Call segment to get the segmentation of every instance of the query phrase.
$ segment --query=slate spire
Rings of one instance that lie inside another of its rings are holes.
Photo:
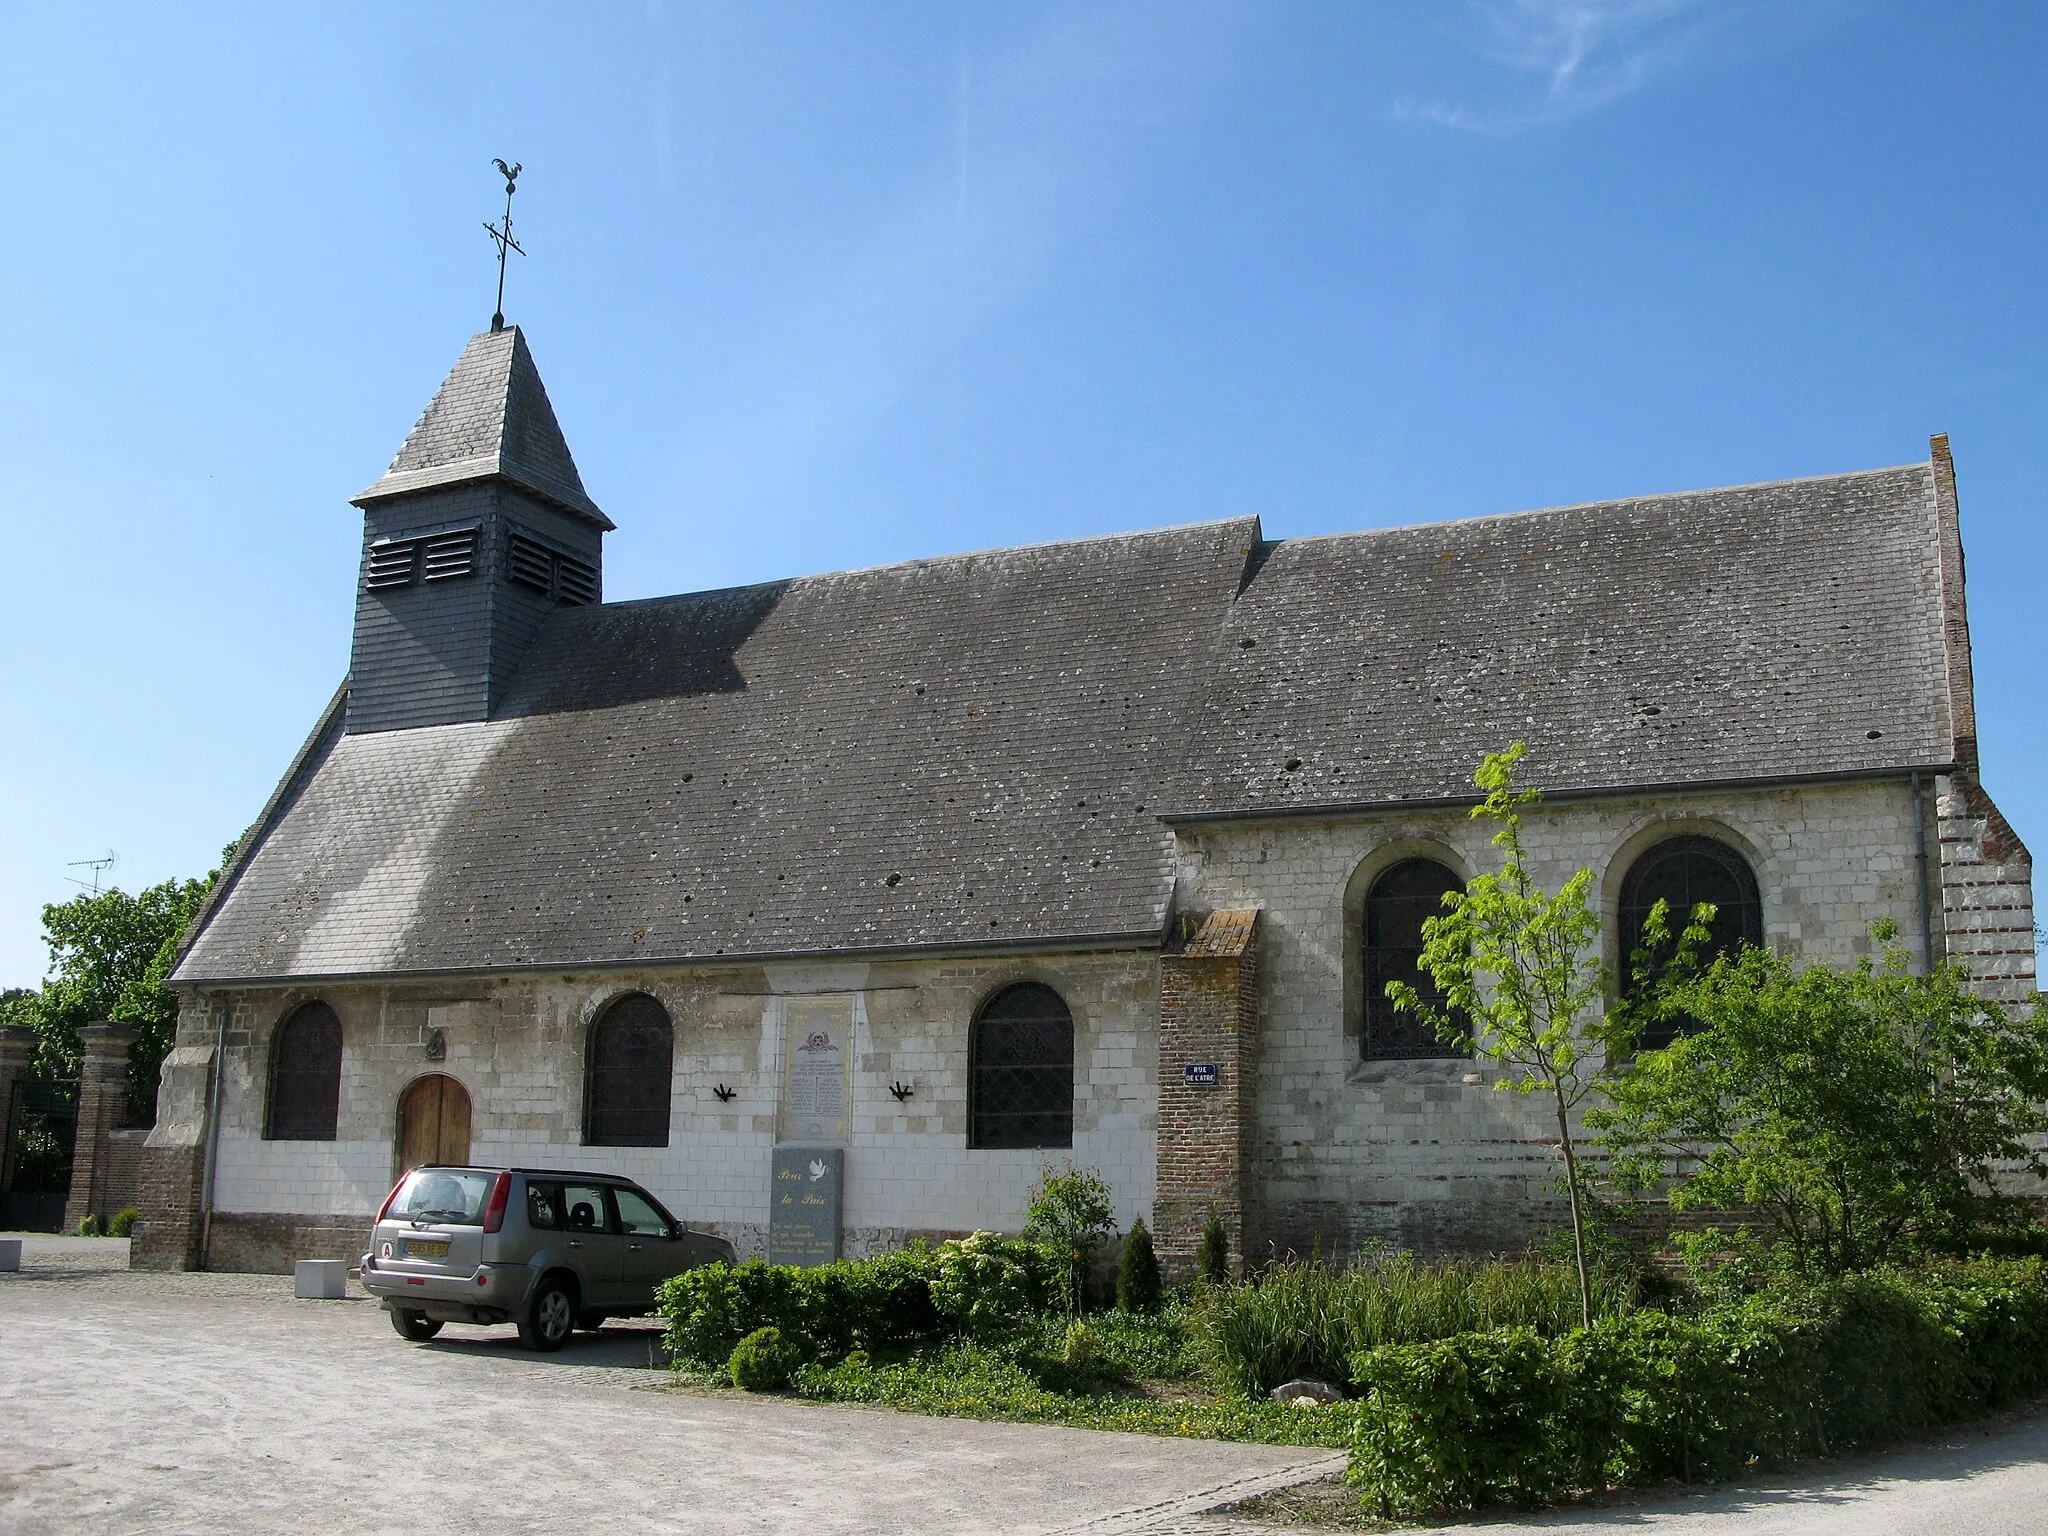
[[[523,336],[516,326],[473,335],[383,477],[353,498],[364,519],[346,720],[350,735],[488,720],[554,610],[602,602],[602,541],[613,525],[586,493]]]
[[[426,491],[491,481],[507,482],[607,532],[616,527],[587,495],[521,330],[516,326],[474,334],[383,477],[351,499],[367,511],[373,504]]]

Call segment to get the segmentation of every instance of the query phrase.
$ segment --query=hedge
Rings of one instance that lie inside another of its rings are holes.
[[[1725,1477],[1752,1466],[1887,1443],[1917,1429],[1972,1416],[2048,1386],[2048,1280],[2040,1260],[1978,1260],[1920,1271],[1873,1271],[1827,1285],[1786,1286],[1684,1316],[1644,1311],[1545,1338],[1524,1326],[1359,1351],[1351,1358],[1351,1379],[1365,1401],[1352,1446],[1350,1479],[1381,1514],[1405,1516],[1505,1502],[1529,1505],[1612,1484]]]
[[[770,1326],[806,1361],[835,1361],[853,1350],[943,1337],[997,1333],[1044,1309],[1056,1294],[1063,1266],[1040,1245],[980,1233],[933,1248],[922,1243],[882,1256],[805,1268],[751,1261],[735,1266],[713,1262],[666,1281],[659,1294],[671,1354],[722,1367],[740,1339]]]

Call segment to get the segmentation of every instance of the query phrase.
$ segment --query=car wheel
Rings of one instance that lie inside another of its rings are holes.
[[[608,1314],[601,1311],[585,1311],[578,1317],[577,1326],[578,1330],[594,1332],[600,1330],[607,1319]]]
[[[441,1332],[444,1325],[441,1321],[428,1318],[419,1311],[407,1309],[393,1309],[389,1314],[394,1329],[404,1338],[410,1341],[421,1342],[431,1340]]]
[[[552,1352],[561,1349],[573,1331],[578,1313],[575,1295],[568,1282],[558,1279],[546,1279],[539,1285],[518,1325],[521,1342],[536,1352]]]

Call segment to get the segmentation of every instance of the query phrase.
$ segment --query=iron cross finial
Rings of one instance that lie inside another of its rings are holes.
[[[509,165],[502,159],[494,159],[493,164],[505,178],[506,206],[501,224],[485,223],[485,229],[498,248],[499,264],[497,302],[492,321],[492,331],[504,329],[503,296],[508,252],[525,253],[512,234],[512,198],[516,190],[515,182],[523,166],[517,162]]]

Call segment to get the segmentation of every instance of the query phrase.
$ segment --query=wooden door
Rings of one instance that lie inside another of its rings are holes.
[[[420,1077],[407,1090],[400,1106],[400,1148],[402,1169],[407,1170],[426,1164],[464,1165],[469,1162],[471,1106],[467,1092],[455,1079],[439,1074]]]

